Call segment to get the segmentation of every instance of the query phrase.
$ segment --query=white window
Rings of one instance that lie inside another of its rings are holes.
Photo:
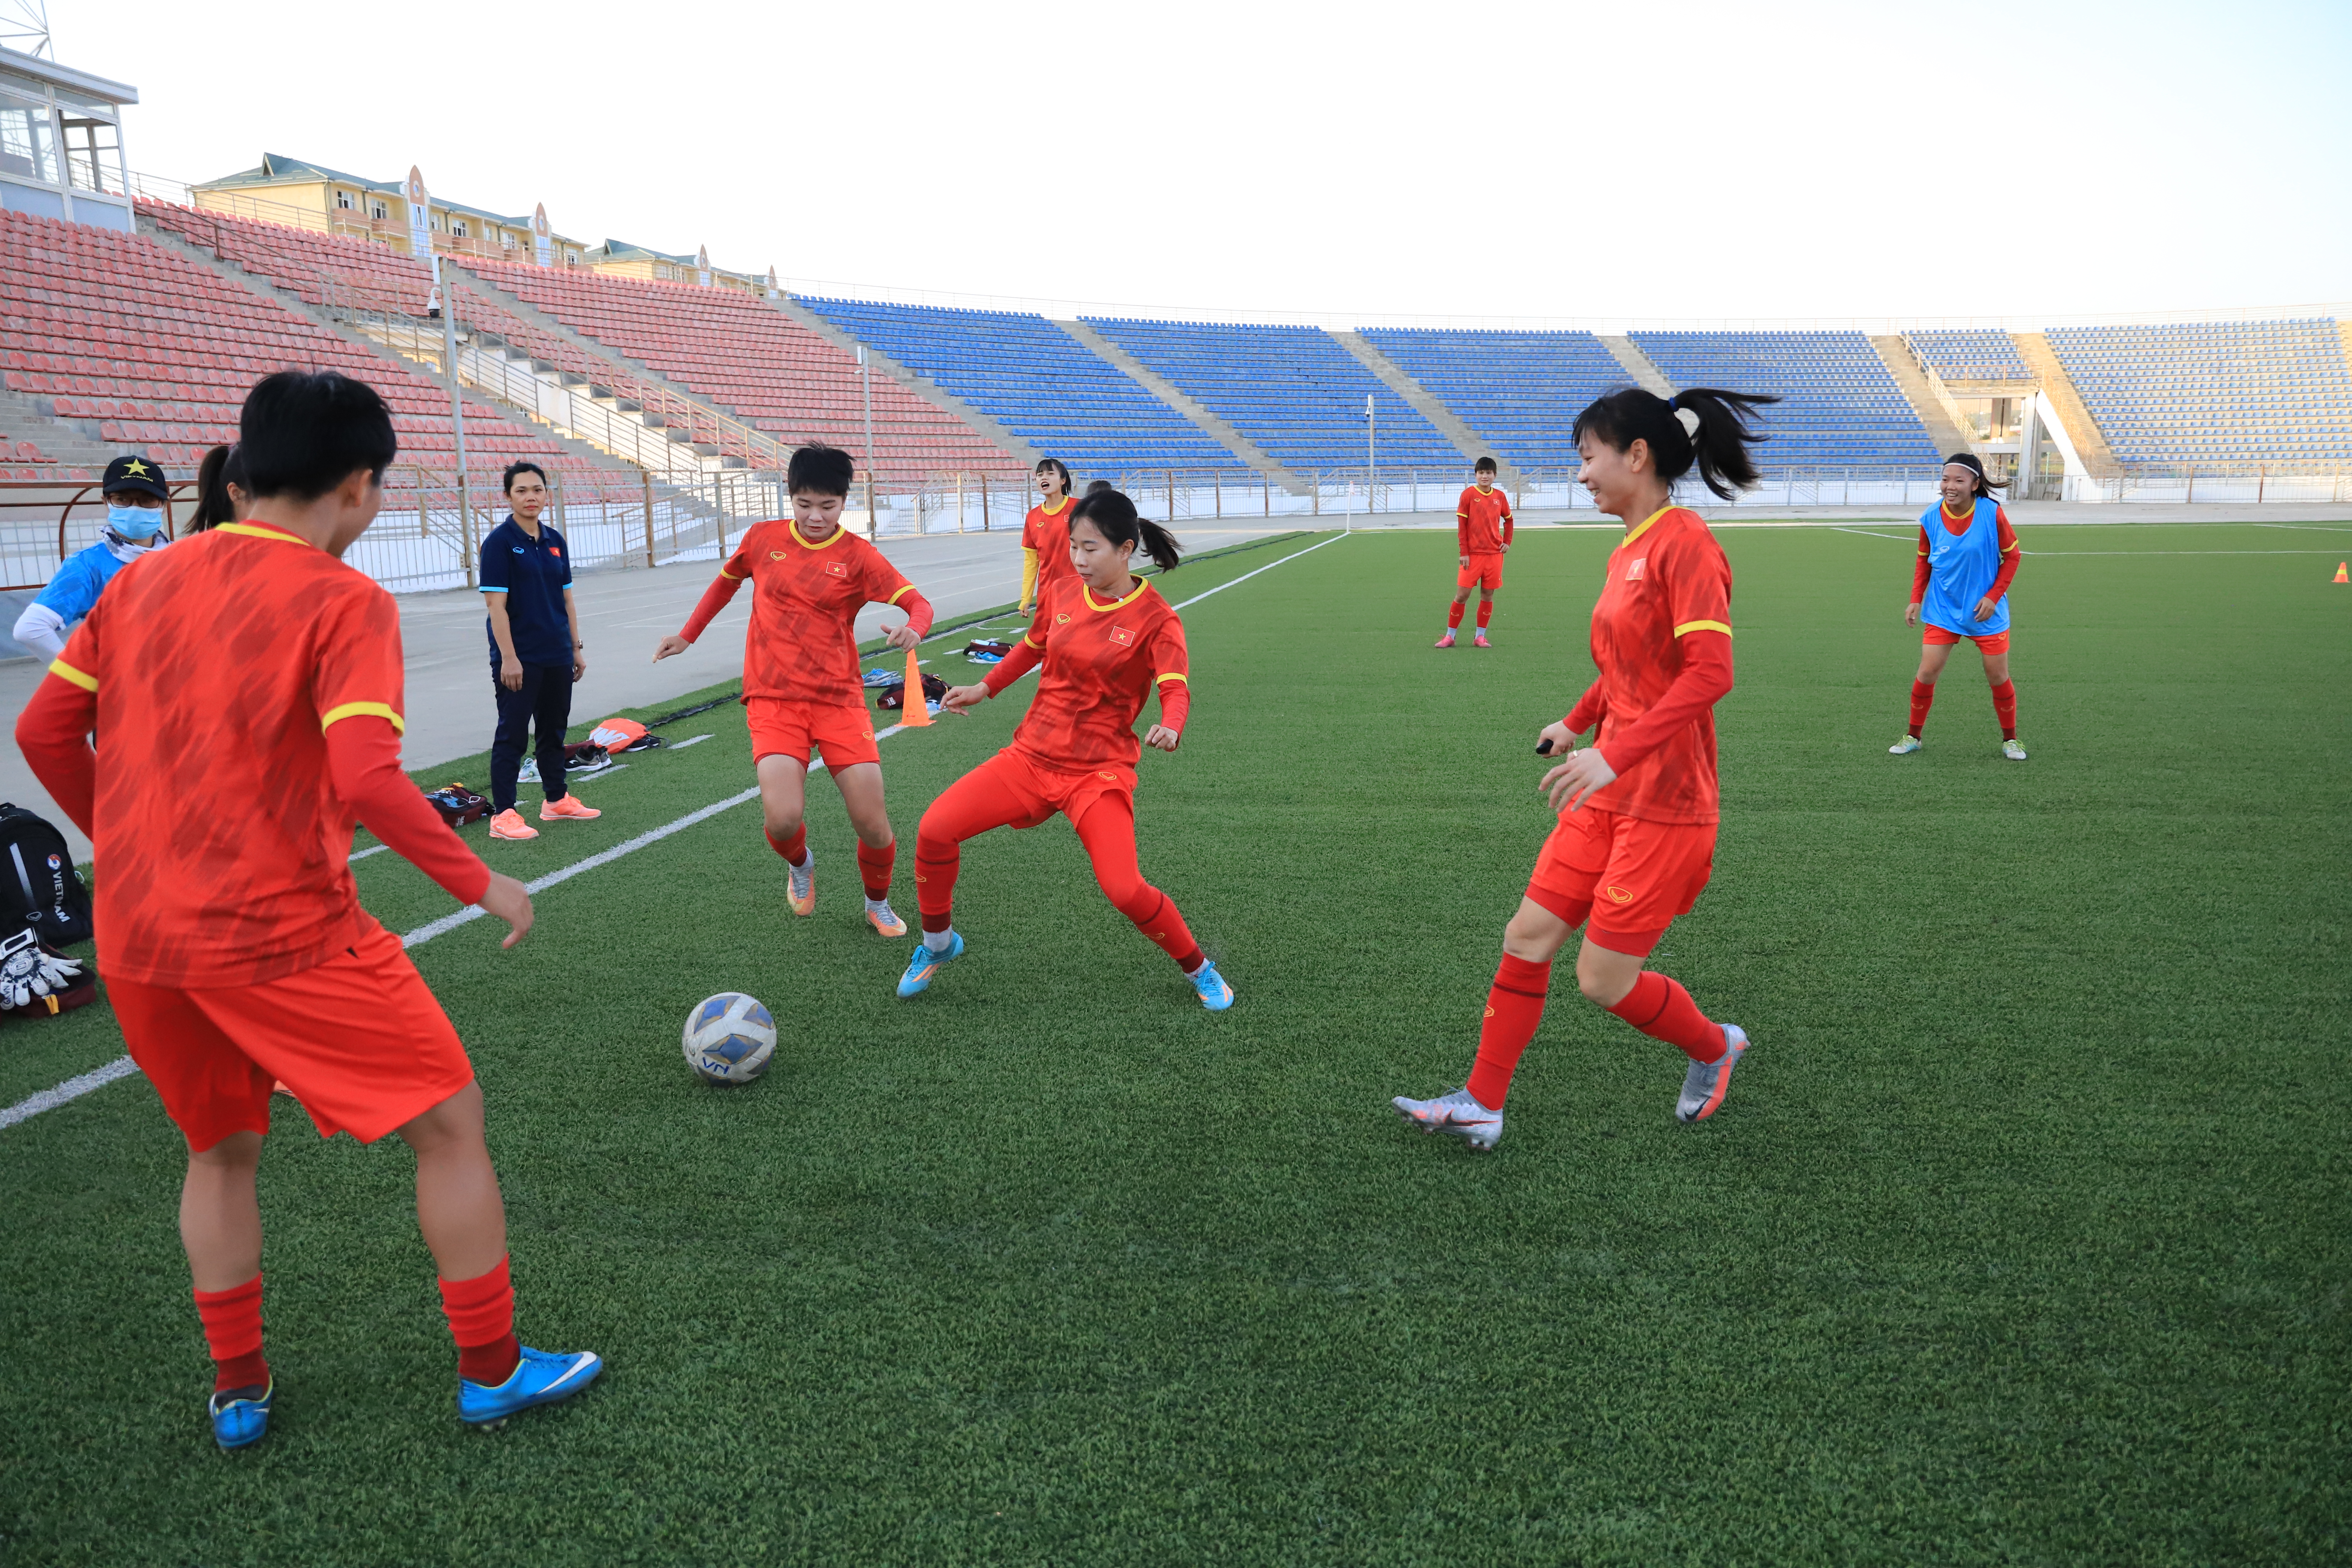
[[[59,184],[56,126],[48,103],[0,93],[0,173],[50,184]]]
[[[386,221],[389,217],[388,205],[380,200],[371,200],[369,210],[371,218],[377,221]]]
[[[354,210],[354,202],[352,193],[338,189],[335,193],[335,205],[339,210]]]
[[[452,219],[450,225],[450,232],[457,237],[467,237],[468,230],[467,221],[459,219]]]

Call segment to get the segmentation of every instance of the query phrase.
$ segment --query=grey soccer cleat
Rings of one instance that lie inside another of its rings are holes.
[[[1712,1065],[1691,1061],[1676,1107],[1676,1117],[1685,1123],[1709,1118],[1721,1106],[1734,1068],[1749,1045],[1747,1036],[1738,1026],[1721,1025],[1727,1048],[1725,1055]]]
[[[1503,1128],[1503,1112],[1485,1107],[1465,1089],[1432,1100],[1419,1100],[1400,1096],[1392,1099],[1392,1106],[1406,1121],[1428,1133],[1444,1132],[1462,1138],[1472,1152],[1490,1152],[1498,1141]]]

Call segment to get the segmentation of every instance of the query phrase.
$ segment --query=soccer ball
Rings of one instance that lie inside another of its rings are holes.
[[[764,1074],[776,1044],[776,1029],[771,1014],[757,999],[740,993],[722,993],[705,999],[691,1011],[682,1032],[684,1059],[706,1081],[721,1084],[748,1084]]]

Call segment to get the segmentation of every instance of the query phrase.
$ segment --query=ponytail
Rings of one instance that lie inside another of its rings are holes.
[[[1076,506],[1071,521],[1073,531],[1080,521],[1088,522],[1111,545],[1134,544],[1164,573],[1177,567],[1181,558],[1179,543],[1163,526],[1139,516],[1131,499],[1115,489],[1091,489]]]
[[[1578,416],[1570,439],[1580,441],[1587,433],[1618,451],[1626,451],[1636,439],[1647,442],[1655,472],[1670,485],[1696,465],[1709,491],[1725,500],[1758,482],[1758,472],[1748,448],[1765,437],[1750,422],[1753,408],[1780,401],[1779,397],[1703,387],[1685,388],[1669,399],[1635,386],[1610,393],[1590,404]]]

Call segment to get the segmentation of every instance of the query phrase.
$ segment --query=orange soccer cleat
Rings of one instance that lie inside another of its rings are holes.
[[[588,807],[579,801],[574,795],[568,794],[560,799],[545,802],[540,810],[539,818],[541,822],[563,819],[591,820],[602,816],[601,809]]]
[[[787,861],[789,906],[795,916],[806,917],[814,913],[815,907],[815,889],[814,877],[814,850],[804,850],[803,862],[796,867]]]
[[[539,837],[538,830],[530,826],[516,809],[510,807],[491,818],[489,832],[493,839],[527,840]]]

